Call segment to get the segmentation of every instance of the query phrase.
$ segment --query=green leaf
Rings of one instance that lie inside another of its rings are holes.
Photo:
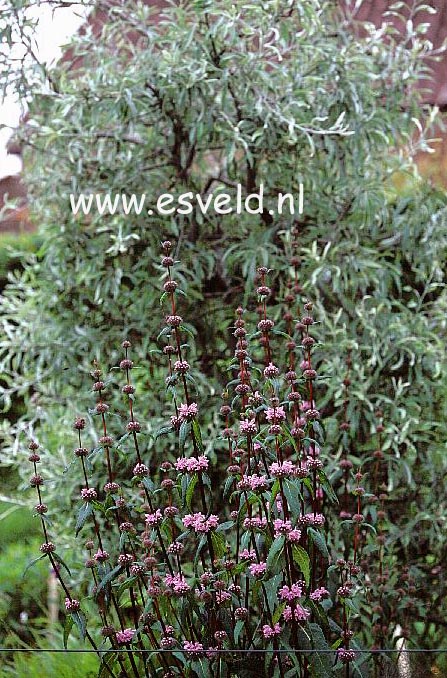
[[[146,477],[145,476],[142,480],[144,487],[151,493],[153,492],[155,488],[155,484],[154,483],[150,478]]]
[[[280,572],[272,577],[266,581],[259,581],[255,583],[262,586],[263,592],[267,599],[268,608],[272,611],[276,607],[278,600],[277,592],[280,584],[283,578],[283,572]],[[265,598],[264,603],[265,605]]]
[[[179,432],[179,449],[181,454],[183,453],[186,440],[189,433],[191,429],[191,426],[189,422],[185,421],[181,424]]]
[[[189,480],[185,496],[186,506],[187,506],[189,510],[191,510],[193,497],[195,488],[198,482],[198,475],[199,474],[195,473],[194,474]]]
[[[31,568],[38,562],[47,556],[47,554],[43,554],[40,556],[35,558],[28,564],[23,572],[22,577],[23,579],[30,568]]]
[[[318,472],[318,477],[321,485],[325,491],[330,501],[338,504],[339,502],[338,498],[331,484],[324,471],[320,469]]]
[[[288,603],[285,602],[283,603],[277,607],[272,616],[272,618],[273,624],[277,623],[280,619],[283,612]]]
[[[200,554],[202,550],[205,546],[207,542],[207,537],[206,535],[202,535],[199,542],[195,555],[194,560],[194,570],[198,569],[197,568],[198,563]]]
[[[289,480],[287,479],[283,481],[283,487],[284,495],[288,503],[291,513],[295,515],[300,515],[301,511],[301,503],[302,495],[299,488],[299,482],[295,480]]]
[[[112,651],[109,651],[102,655],[101,663],[98,674],[98,678],[111,678],[111,674],[110,672],[113,668],[115,663],[115,659],[116,653]]]
[[[96,597],[104,587],[112,581],[123,569],[121,565],[117,565],[116,567],[111,570],[102,578],[97,587],[96,592]]]
[[[312,648],[318,650],[324,651],[320,653],[313,653],[311,656],[312,675],[316,678],[326,678],[332,674],[332,666],[333,656],[326,652],[330,649],[320,626],[314,623],[310,623],[309,626],[312,639]]]
[[[70,577],[71,577],[71,573],[70,570],[64,561],[58,553],[54,552],[53,551],[52,557],[53,555],[54,560],[60,564],[67,572]]]
[[[331,557],[328,551],[325,538],[322,533],[318,531],[311,527],[308,527],[307,532],[310,538],[315,545],[323,556],[328,559]]]
[[[77,628],[80,636],[83,641],[86,635],[86,619],[84,613],[80,611],[70,613]]]
[[[124,591],[130,588],[137,582],[138,578],[137,576],[130,576],[124,581],[120,584],[116,590],[116,596],[118,600],[119,600],[121,596]]]
[[[280,489],[280,486],[279,479],[276,478],[272,486],[271,491],[269,502],[270,506],[273,506],[277,495]]]
[[[77,536],[84,525],[87,519],[91,516],[93,512],[93,508],[89,502],[85,502],[80,508],[78,514],[75,529],[75,535]]]
[[[222,558],[226,553],[225,540],[224,536],[222,534],[212,531],[211,534],[211,539],[213,546],[214,551],[214,555],[218,558]]]
[[[242,632],[244,628],[245,622],[242,620],[238,620],[235,625],[234,630],[234,641],[235,645],[237,645],[240,635]]]
[[[228,476],[230,477],[227,477],[225,482],[223,494],[223,500],[225,501],[228,497],[231,492],[233,485],[235,481],[233,476]]]
[[[296,544],[292,545],[292,551],[293,559],[300,568],[302,572],[307,586],[309,585],[310,579],[310,559],[308,554],[303,547]]]
[[[73,618],[71,614],[67,614],[65,619],[63,636],[63,640],[64,648],[67,649],[67,642],[72,628],[74,624],[74,622]]]
[[[280,558],[283,552],[285,543],[285,538],[282,534],[273,541],[268,553],[267,560],[267,567],[270,572],[276,573],[277,569],[279,565]]]
[[[201,430],[199,424],[195,418],[192,422],[192,428],[194,437],[198,448],[201,454],[204,454],[204,448],[202,440]]]
[[[164,426],[159,429],[155,432],[154,439],[157,440],[158,438],[171,432],[174,430],[172,426]]]

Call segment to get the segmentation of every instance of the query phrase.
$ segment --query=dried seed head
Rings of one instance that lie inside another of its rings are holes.
[[[172,294],[177,289],[178,285],[179,284],[175,281],[173,280],[169,280],[164,283],[163,288],[165,292]]]
[[[54,552],[56,547],[54,543],[50,542],[44,542],[39,548],[39,550],[44,554],[48,554]]]
[[[74,422],[74,426],[73,424],[75,430],[82,430],[84,429],[86,425],[86,421],[85,419],[81,417],[77,417]]]
[[[100,391],[104,390],[105,386],[105,383],[102,381],[98,381],[93,384],[92,389],[94,391]]]

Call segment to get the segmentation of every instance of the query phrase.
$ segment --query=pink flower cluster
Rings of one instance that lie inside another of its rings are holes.
[[[267,421],[276,424],[280,423],[286,419],[286,414],[283,407],[274,407],[276,408],[268,407],[265,414]]]
[[[244,519],[243,527],[247,530],[252,530],[256,529],[261,530],[265,529],[267,526],[267,518],[254,517],[256,518],[248,518]]]
[[[179,407],[178,411],[178,415],[181,422],[186,421],[191,421],[197,416],[198,412],[198,407],[196,403],[186,404],[182,403]]]
[[[249,549],[244,549],[240,552],[240,556],[241,560],[245,560],[256,561],[256,553],[254,549],[248,550]]]
[[[283,612],[283,619],[288,622],[293,618],[297,621],[303,622],[307,620],[310,616],[310,611],[298,604],[296,604],[292,611],[292,606],[286,606]]]
[[[280,372],[278,368],[271,362],[270,362],[268,366],[265,368],[263,373],[265,378],[273,378],[278,376]]]
[[[166,575],[165,579],[165,583],[168,588],[172,589],[175,593],[179,595],[183,595],[187,593],[190,589],[190,588],[186,581],[184,576],[180,574],[174,575]]]
[[[117,643],[121,644],[125,644],[131,642],[135,633],[135,629],[129,628],[116,632],[116,639]]]
[[[259,491],[264,491],[268,486],[267,480],[266,476],[260,476],[255,474],[248,476],[244,475],[237,485],[238,489],[249,489],[254,492]]]
[[[301,524],[308,526],[315,526],[319,527],[324,525],[325,521],[325,517],[321,514],[311,512],[300,516],[299,520]]]
[[[301,531],[297,528],[292,528],[291,521],[289,520],[275,519],[273,522],[275,533],[274,535],[276,539],[278,536],[285,535],[287,540],[294,543],[299,541],[301,537]]]
[[[205,471],[208,469],[209,460],[203,455],[196,458],[194,457],[187,458],[183,457],[178,458],[175,464],[175,469],[180,472],[185,473],[191,473]]]
[[[231,592],[227,591],[220,590],[215,592],[215,600],[217,605],[222,604],[231,600],[232,599]]]
[[[185,527],[193,529],[196,533],[206,533],[212,530],[217,528],[219,521],[218,516],[212,514],[207,518],[200,512],[186,515],[183,519],[183,523]]]
[[[67,611],[72,612],[78,611],[80,608],[80,602],[76,599],[66,597],[65,600],[65,607]]]
[[[265,639],[269,639],[280,634],[281,632],[281,628],[279,623],[275,623],[273,627],[268,625],[264,625],[262,628],[262,633]]]
[[[289,602],[292,602],[302,597],[303,593],[303,589],[301,583],[295,583],[290,586],[284,585],[278,592],[279,597],[281,600],[285,600]]]
[[[259,563],[254,563],[249,566],[249,570],[251,575],[254,577],[261,577],[265,574],[267,567],[267,566],[266,562],[261,562]]]
[[[270,472],[272,476],[279,478],[284,478],[293,475],[295,471],[295,465],[291,461],[287,460],[281,463],[275,462],[270,465]]]
[[[241,434],[248,435],[255,435],[257,432],[257,428],[255,419],[245,419],[240,422],[240,430]]]
[[[192,657],[201,657],[204,649],[203,646],[200,642],[184,641],[183,648],[188,655]]]
[[[160,509],[158,509],[153,513],[145,514],[147,524],[152,526],[156,526],[160,525],[163,519],[163,517]]]
[[[314,601],[319,602],[323,599],[327,598],[330,596],[329,592],[326,588],[322,587],[319,588],[310,593],[310,599]]]

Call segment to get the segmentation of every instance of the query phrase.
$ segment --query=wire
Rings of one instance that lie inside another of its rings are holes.
[[[57,653],[107,653],[111,652],[116,653],[120,652],[127,653],[172,653],[174,652],[187,653],[191,652],[180,648],[166,649],[162,648],[146,649],[104,648],[96,650],[88,648],[84,649],[44,648],[8,648],[0,647],[0,652],[34,652],[38,653],[42,652]],[[328,649],[324,650],[312,649],[279,649],[275,650],[255,649],[213,649],[207,650],[205,647],[202,652],[210,651],[214,654],[258,654],[262,653],[271,654],[285,653],[306,654],[332,654],[337,653],[337,649]],[[404,649],[361,649],[349,648],[357,654],[398,654],[421,653],[432,654],[436,653],[441,654],[447,654],[447,648],[433,649],[422,649],[418,648]]]

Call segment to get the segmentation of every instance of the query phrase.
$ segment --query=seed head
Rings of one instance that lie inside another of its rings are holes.
[[[39,550],[44,554],[48,554],[54,552],[56,547],[54,543],[50,542],[44,542],[39,548]]]
[[[74,612],[79,610],[80,608],[80,602],[76,599],[71,599],[67,597],[65,599],[65,609],[69,612]]]
[[[36,512],[41,515],[46,513],[48,510],[48,508],[46,504],[37,504],[35,507]]]
[[[102,381],[98,381],[94,383],[92,389],[94,391],[100,391],[104,390],[105,386],[105,383]]]

